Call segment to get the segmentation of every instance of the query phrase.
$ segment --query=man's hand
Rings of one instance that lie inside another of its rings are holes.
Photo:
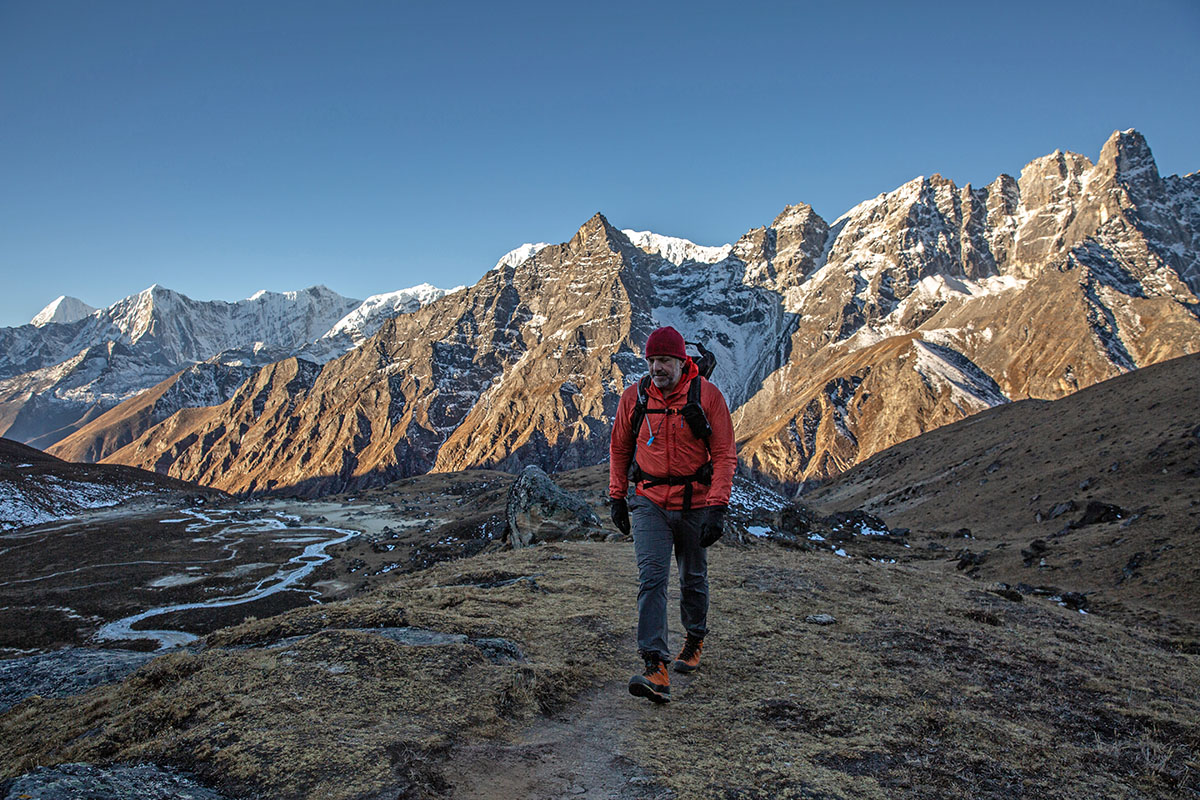
[[[613,498],[611,502],[611,517],[614,524],[622,533],[628,535],[631,529],[627,501],[623,498]]]
[[[706,548],[721,538],[724,532],[724,521],[727,511],[727,506],[711,506],[703,509],[703,515],[700,532],[700,546]]]

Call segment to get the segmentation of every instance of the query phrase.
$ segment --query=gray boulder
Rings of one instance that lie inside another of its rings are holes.
[[[31,695],[56,698],[78,694],[102,684],[118,682],[155,656],[151,653],[83,648],[68,648],[48,653],[13,659],[0,660],[0,714]]]
[[[227,796],[201,784],[188,775],[151,764],[121,764],[109,766],[96,766],[80,763],[70,763],[52,767],[40,767],[0,787],[4,800],[17,800],[21,798],[37,798],[41,800],[228,800]]]
[[[511,547],[516,548],[538,543],[566,539],[580,539],[602,534],[600,519],[590,505],[580,497],[562,489],[539,467],[531,464],[523,470],[510,489],[506,509],[508,527],[507,540]]]

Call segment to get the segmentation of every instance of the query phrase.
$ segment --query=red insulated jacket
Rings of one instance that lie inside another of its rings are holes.
[[[637,434],[636,458],[644,473],[659,476],[685,476],[693,474],[711,458],[713,469],[712,484],[693,483],[692,508],[728,504],[737,461],[731,419],[725,399],[717,387],[699,376],[695,363],[689,358],[679,382],[666,398],[652,382],[647,391],[647,409],[682,409],[686,403],[689,385],[692,380],[701,380],[701,403],[712,431],[707,443],[695,437],[680,414],[645,414]],[[635,451],[631,427],[633,411],[637,403],[638,387],[635,383],[625,390],[619,401],[610,442],[610,497],[617,499],[626,497],[628,489],[628,473]],[[672,511],[682,509],[685,487],[663,485],[649,486],[639,485],[635,492]]]

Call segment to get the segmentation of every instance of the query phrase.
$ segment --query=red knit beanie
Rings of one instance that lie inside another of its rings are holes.
[[[670,326],[657,329],[650,334],[645,347],[645,357],[648,359],[654,356],[670,356],[686,361],[688,357],[685,350],[685,343],[681,334]]]

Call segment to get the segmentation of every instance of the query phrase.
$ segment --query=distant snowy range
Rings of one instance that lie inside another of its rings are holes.
[[[5,437],[45,448],[110,408],[184,371],[192,371],[186,382],[193,395],[186,404],[223,402],[253,368],[294,356],[321,365],[357,347],[391,318],[415,310],[463,287],[444,289],[425,283],[410,288],[374,295],[364,300],[345,297],[323,286],[284,292],[262,291],[238,302],[198,301],[157,284],[99,310],[74,297],[62,296],[50,303],[25,326],[0,328],[0,429]]]

